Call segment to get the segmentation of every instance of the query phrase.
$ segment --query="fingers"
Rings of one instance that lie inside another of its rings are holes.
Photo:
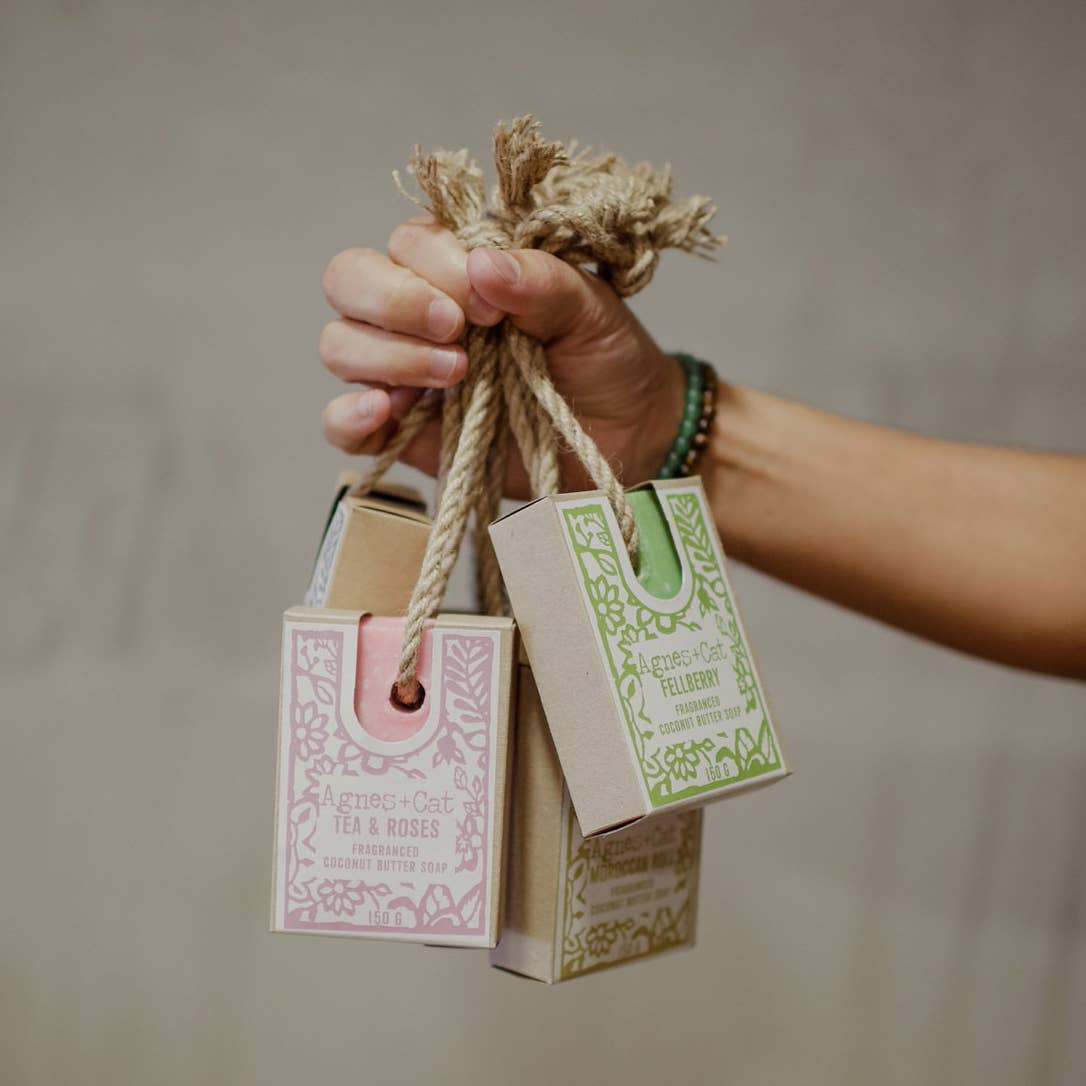
[[[535,250],[503,250],[479,248],[467,255],[467,271],[472,287],[485,302],[511,315],[515,324],[524,331],[546,342],[574,333],[598,337],[615,319],[621,303],[605,284],[550,254]]]
[[[420,395],[421,391],[407,388],[387,390],[377,388],[343,394],[330,402],[322,413],[322,423],[326,441],[351,455],[375,455],[381,452],[390,436],[394,433],[399,420],[405,417]],[[440,419],[431,418],[402,454],[401,461],[433,475],[437,465],[440,442]]]
[[[376,326],[385,330],[428,339],[438,343],[451,343],[462,333],[465,322],[464,311],[453,299],[407,268],[393,262],[389,257],[370,249],[349,249],[334,257],[325,271],[323,285],[327,300],[342,316]]]
[[[332,259],[324,275],[325,294],[342,318],[331,322],[321,334],[320,353],[324,365],[340,379],[369,386],[337,396],[325,409],[322,422],[327,441],[351,454],[378,453],[424,388],[447,388],[463,378],[468,364],[463,347],[456,343],[468,322],[489,327],[504,318],[545,343],[602,340],[629,324],[629,315],[616,295],[599,279],[537,250],[502,251],[485,247],[466,254],[453,234],[428,217],[400,225],[389,240],[389,256],[370,249],[348,249]],[[430,472],[436,471],[441,427],[432,419],[404,453],[403,461]],[[526,482],[521,478],[514,489],[523,490]]]
[[[327,325],[320,335],[319,351],[322,362],[331,373],[347,382],[379,382],[394,386],[447,387],[461,380],[466,372],[467,360],[465,350],[456,344],[439,345],[342,318]]]
[[[328,403],[322,414],[322,427],[326,441],[352,455],[376,453],[383,444],[384,435],[380,433],[391,418],[392,402],[388,390],[371,388],[358,392],[344,393]]]
[[[464,311],[469,321],[477,325],[492,326],[502,318],[502,311],[484,301],[472,288],[467,273],[467,253],[453,234],[439,224],[429,215],[402,223],[393,231],[388,243],[388,254],[393,262],[407,268],[453,299]]]
[[[469,319],[476,324],[493,325],[504,315],[475,294],[467,277],[467,255],[452,234],[427,217],[401,225],[390,237],[388,256],[369,249],[347,249],[332,259],[322,280],[328,301],[341,316],[322,331],[319,350],[323,364],[341,380],[371,386],[343,394],[327,404],[322,419],[326,440],[350,454],[378,453],[424,389],[449,387],[463,378],[468,364],[464,348],[456,343]],[[440,426],[432,419],[404,453],[402,460],[432,474],[436,469],[440,436]]]
[[[342,394],[328,403],[322,414],[322,426],[325,438],[330,444],[352,454],[374,454],[380,452],[398,422],[404,418],[422,393],[420,389],[402,388],[388,389],[371,387]]]

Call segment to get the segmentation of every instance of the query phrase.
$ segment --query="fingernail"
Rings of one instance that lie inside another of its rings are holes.
[[[459,322],[459,309],[454,302],[446,298],[441,298],[432,302],[428,308],[427,319],[428,328],[431,334],[439,338],[445,338],[452,335],[455,331]]]
[[[520,280],[520,265],[509,253],[494,249],[487,249],[485,253],[496,273],[501,278],[510,285],[514,285]]]
[[[457,350],[450,348],[435,348],[430,351],[429,367],[431,376],[435,379],[441,381],[446,381],[450,379],[460,361],[460,354]]]
[[[357,398],[355,406],[357,415],[364,420],[368,420],[374,415],[376,404],[375,402],[376,398],[372,390],[363,393]]]

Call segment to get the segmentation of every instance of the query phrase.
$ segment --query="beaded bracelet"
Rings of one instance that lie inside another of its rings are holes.
[[[715,370],[708,364],[700,361],[685,353],[676,353],[672,356],[683,366],[685,380],[684,409],[678,432],[658,476],[663,479],[689,476],[693,472],[708,441],[708,435],[715,414],[717,382]]]

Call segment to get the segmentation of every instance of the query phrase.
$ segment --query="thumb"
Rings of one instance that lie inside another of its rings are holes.
[[[617,299],[602,282],[548,253],[527,249],[505,251],[491,248],[478,248],[468,253],[467,270],[472,288],[485,302],[509,315],[515,326],[546,343],[566,335],[575,330],[589,332],[605,324],[609,301],[615,303]]]

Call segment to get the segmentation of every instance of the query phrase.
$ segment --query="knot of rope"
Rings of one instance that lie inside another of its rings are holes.
[[[406,708],[422,703],[417,668],[423,626],[440,605],[470,519],[477,556],[477,591],[486,613],[507,613],[498,564],[486,529],[498,513],[511,434],[527,470],[534,498],[560,491],[559,442],[575,455],[612,507],[631,560],[637,560],[637,530],[629,503],[615,472],[549,379],[542,345],[505,320],[495,328],[469,327],[463,339],[469,362],[465,379],[452,389],[426,392],[409,412],[355,493],[368,492],[439,409],[442,416],[436,514],[420,575],[409,605],[394,696]],[[615,155],[592,156],[589,150],[543,140],[537,123],[526,115],[496,129],[493,141],[497,182],[488,201],[482,172],[466,151],[422,153],[417,147],[409,167],[425,199],[408,196],[454,234],[464,247],[537,248],[577,266],[588,265],[622,297],[632,295],[648,284],[665,247],[707,256],[721,241],[706,226],[716,211],[710,200],[698,197],[672,203],[670,170],[656,171],[647,162],[631,166]]]

